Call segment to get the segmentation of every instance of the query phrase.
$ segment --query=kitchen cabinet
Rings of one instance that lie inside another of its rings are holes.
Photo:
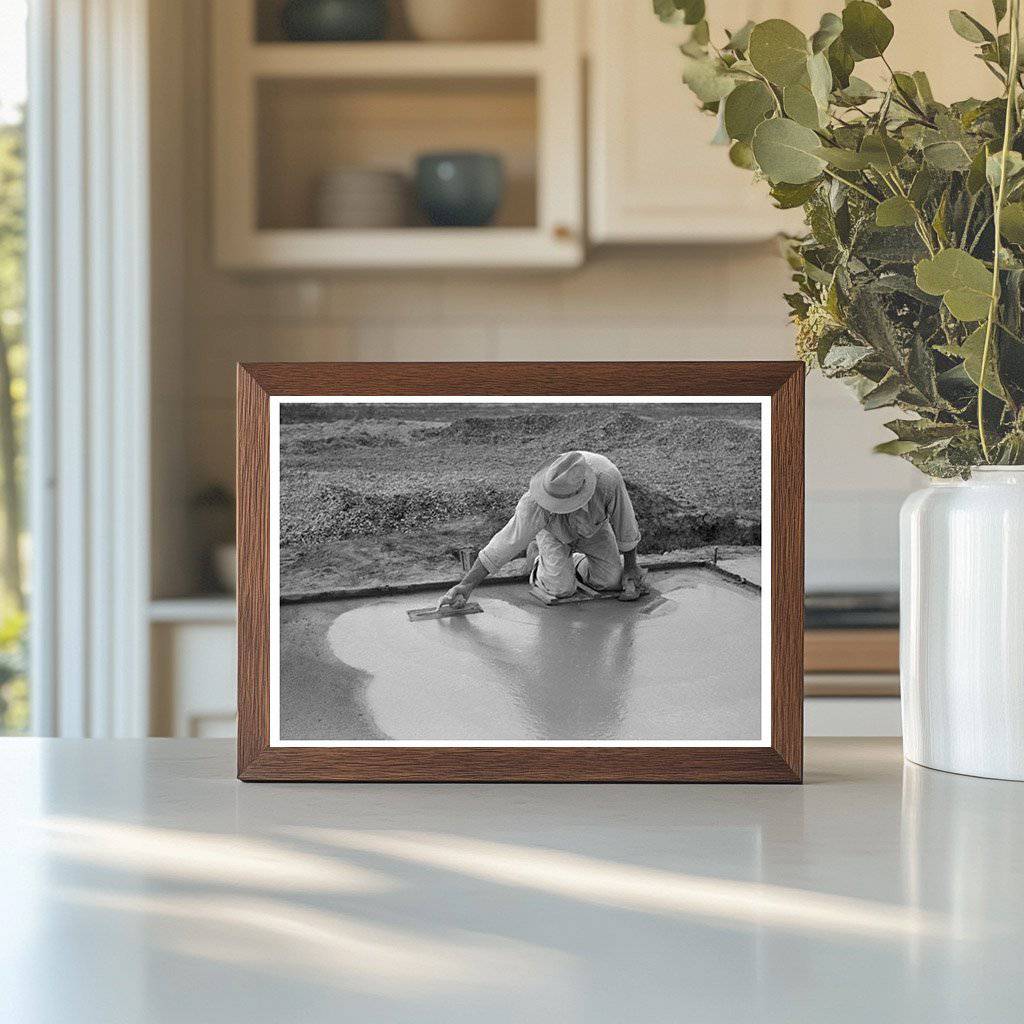
[[[231,269],[278,269],[378,267],[553,267],[577,265],[583,257],[582,112],[580,0],[535,0],[534,38],[478,42],[420,42],[406,33],[373,42],[294,42],[282,38],[274,0],[219,0],[211,7],[214,254],[218,266]],[[411,202],[402,226],[339,228],[318,224],[314,197],[324,178],[340,169],[400,172],[410,180],[418,154],[454,150],[492,151],[502,158],[507,183],[495,222],[483,228],[431,227]]]
[[[689,27],[660,23],[648,3],[617,0],[591,0],[588,22],[589,92],[588,127],[589,223],[591,240],[597,243],[630,242],[720,242],[763,239],[800,225],[799,210],[781,214],[768,201],[766,184],[753,182],[751,174],[730,164],[725,148],[709,145],[716,129],[715,120],[701,112],[682,80],[678,45],[688,37]],[[776,0],[744,0],[712,8],[710,16],[734,29],[749,20],[783,17],[802,25],[817,25],[819,2]]]

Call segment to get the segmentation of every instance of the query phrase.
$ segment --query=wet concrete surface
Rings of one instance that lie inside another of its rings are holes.
[[[546,608],[534,603],[520,582],[481,587],[474,594],[485,614],[409,623],[405,611],[437,602],[432,592],[287,606],[281,608],[281,739],[496,740],[756,740],[760,734],[760,594],[725,580],[709,568],[651,572],[650,579],[656,593],[634,604],[608,600]]]

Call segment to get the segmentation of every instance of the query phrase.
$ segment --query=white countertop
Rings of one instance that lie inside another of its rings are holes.
[[[810,740],[805,786],[243,785],[233,779],[234,746],[228,741],[70,741],[0,740],[0,1020],[3,1024],[163,1022],[489,1022],[868,1022],[1004,1022],[1019,1018],[1024,1001],[1024,785],[947,775],[901,763],[897,740]]]

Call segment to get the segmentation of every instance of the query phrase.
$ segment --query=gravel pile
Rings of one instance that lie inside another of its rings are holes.
[[[446,524],[453,520],[470,516],[497,517],[510,515],[520,494],[489,486],[476,487],[455,493],[442,489],[416,489],[405,493],[379,494],[364,493],[320,478],[303,487],[293,486],[283,489],[281,501],[281,543],[307,545],[356,536],[377,536],[398,531],[416,530]]]
[[[418,431],[415,436],[419,440],[454,443],[474,444],[492,441],[511,441],[519,439],[545,437],[563,430],[565,417],[555,414],[534,413],[504,417],[466,417],[441,428]]]
[[[730,544],[747,545],[760,543],[760,523],[733,515],[688,510],[664,493],[633,480],[625,479],[643,532],[639,550],[641,554],[671,551],[678,549]]]

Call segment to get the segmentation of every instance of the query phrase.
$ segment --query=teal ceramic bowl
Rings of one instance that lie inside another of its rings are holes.
[[[424,154],[417,159],[415,182],[418,202],[432,225],[443,227],[476,227],[488,225],[493,219],[500,205],[504,191],[504,169],[502,159],[495,154],[476,152],[439,152]]]
[[[281,12],[281,23],[286,38],[293,41],[312,42],[364,41],[378,40],[384,36],[387,26],[387,0],[288,0]]]

